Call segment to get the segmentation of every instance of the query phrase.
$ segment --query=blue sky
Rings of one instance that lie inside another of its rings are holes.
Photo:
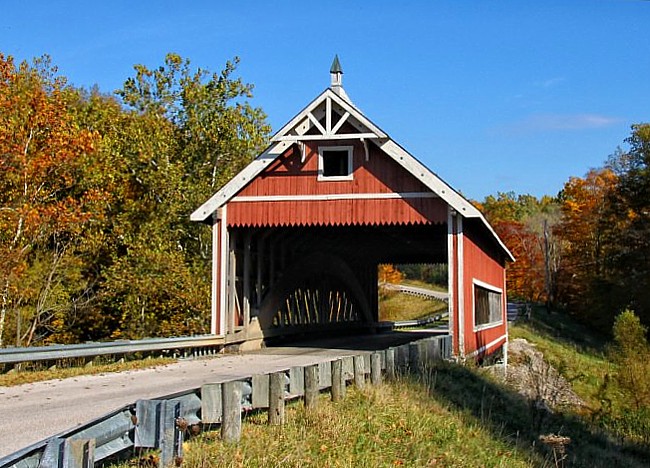
[[[105,93],[119,88],[137,62],[152,67],[161,64],[167,52],[177,52],[195,65],[218,72],[228,58],[240,56],[239,76],[255,85],[253,104],[264,108],[274,130],[279,128],[329,85],[329,67],[335,53],[339,55],[344,72],[343,84],[352,101],[376,124],[454,187],[475,200],[503,190],[536,195],[556,194],[570,176],[583,176],[591,167],[598,167],[628,137],[632,123],[650,122],[650,0],[525,0],[335,1],[320,2],[298,1],[140,1],[66,2],[1,0],[0,52],[23,60],[47,53],[74,85],[88,87],[97,84]]]

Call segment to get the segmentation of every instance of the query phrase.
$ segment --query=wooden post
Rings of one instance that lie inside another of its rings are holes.
[[[331,391],[331,395],[332,401],[338,401],[342,400],[345,396],[345,382],[343,378],[342,365],[342,360],[338,359],[332,362]]]
[[[359,389],[363,389],[365,386],[365,360],[363,355],[354,356],[354,380],[355,386]]]
[[[236,301],[237,301],[236,294],[236,240],[237,242],[235,231],[229,233],[228,270],[227,279],[228,277],[227,296],[227,314],[228,333],[234,333],[236,325],[236,308],[237,310]]]
[[[244,326],[247,327],[250,322],[251,296],[251,246],[252,236],[250,232],[245,234],[243,250],[244,248],[244,260],[243,283],[243,294],[242,300],[243,304]]]
[[[387,348],[385,354],[386,358],[385,362],[386,374],[387,379],[394,380],[396,375],[395,366],[395,348]]]
[[[284,425],[284,412],[285,407],[284,403],[285,387],[285,376],[284,372],[277,372],[270,375],[269,388],[269,400],[268,421],[270,425]]]
[[[418,343],[409,343],[409,365],[411,373],[419,373],[421,365],[420,356],[420,347]]]
[[[377,352],[372,353],[370,358],[371,362],[371,381],[373,385],[380,385],[382,381],[381,368],[381,354]]]
[[[222,415],[221,436],[224,441],[228,443],[238,442],[241,436],[241,417],[242,381],[231,381],[222,383],[222,405],[223,403]]]
[[[308,366],[304,368],[304,403],[306,408],[311,409],[315,408],[317,406],[319,393],[319,379],[318,364]]]
[[[261,306],[263,291],[263,279],[264,273],[263,268],[265,263],[264,258],[264,239],[260,237],[257,241],[257,265],[256,288],[256,308],[259,310]]]

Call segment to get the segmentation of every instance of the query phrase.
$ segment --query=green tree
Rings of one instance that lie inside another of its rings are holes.
[[[634,308],[643,323],[650,324],[650,124],[640,124],[632,126],[632,135],[625,141],[630,145],[627,152],[619,151],[610,159],[609,165],[618,177],[618,182],[611,195],[611,211],[608,216],[616,222],[616,235],[610,238],[611,254],[610,264],[617,277],[616,292],[619,299],[619,310],[628,305]]]
[[[125,189],[118,191],[112,223],[108,230],[111,234],[112,254],[104,268],[101,296],[104,314],[118,319],[119,325],[111,335],[134,337],[187,334],[205,332],[209,320],[210,228],[189,221],[189,214],[250,161],[266,143],[270,129],[261,110],[253,107],[246,100],[252,96],[252,86],[233,76],[237,61],[228,62],[222,72],[213,74],[201,69],[193,71],[189,61],[170,53],[162,66],[152,70],[140,65],[135,66],[135,76],[127,80],[118,94],[127,108],[117,116],[119,131],[106,133],[106,150],[112,153],[111,159],[121,159],[122,172],[117,175]]]

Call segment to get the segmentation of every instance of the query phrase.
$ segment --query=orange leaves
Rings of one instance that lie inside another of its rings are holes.
[[[403,274],[391,264],[381,264],[378,269],[379,282],[384,283],[388,283],[399,284],[403,279]]]
[[[537,235],[529,230],[524,223],[514,221],[498,221],[493,225],[496,232],[516,258],[516,262],[508,265],[507,272],[507,288],[510,294],[530,300],[538,300],[544,296],[545,290],[543,267],[544,259],[540,241]]]

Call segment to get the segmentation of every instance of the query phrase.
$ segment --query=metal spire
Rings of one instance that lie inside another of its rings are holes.
[[[335,56],[330,69],[331,83],[330,87],[331,87],[333,91],[339,94],[342,89],[342,75],[343,73],[338,56],[339,55],[335,55]]]

